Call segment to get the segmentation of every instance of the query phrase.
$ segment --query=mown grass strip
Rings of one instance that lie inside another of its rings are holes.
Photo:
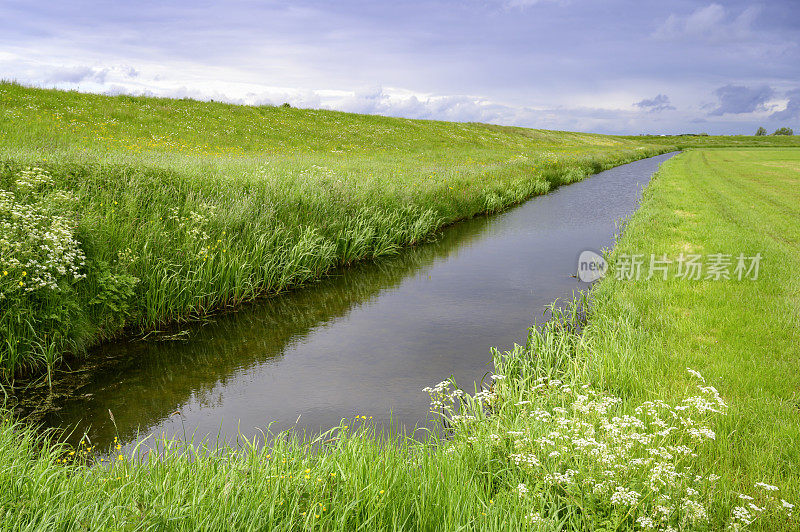
[[[680,254],[721,255],[732,257],[762,255],[758,279],[709,279],[691,280],[675,278],[677,265],[673,264],[667,282],[657,276],[650,280],[617,280],[613,275],[602,282],[594,292],[597,303],[586,335],[592,340],[586,376],[631,401],[654,397],[677,398],[689,387],[685,367],[699,369],[730,403],[729,415],[718,420],[714,428],[718,436],[711,452],[703,458],[722,475],[721,490],[724,494],[745,490],[759,481],[779,486],[787,499],[800,501],[800,429],[797,425],[800,347],[800,280],[797,275],[800,264],[800,194],[800,149],[706,149],[689,151],[666,163],[647,189],[641,208],[633,217],[613,254],[617,257],[638,254],[676,259]],[[780,522],[767,522],[765,529],[787,528]]]

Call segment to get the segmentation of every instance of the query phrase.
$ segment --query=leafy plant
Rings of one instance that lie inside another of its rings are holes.
[[[95,307],[95,311],[106,329],[112,333],[117,329],[123,326],[131,315],[131,309],[136,287],[140,280],[135,276],[125,273],[112,273],[106,263],[100,263],[99,270],[101,271],[97,279],[98,291],[90,301],[89,305]]]

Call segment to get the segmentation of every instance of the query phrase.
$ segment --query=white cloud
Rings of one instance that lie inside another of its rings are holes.
[[[770,115],[770,118],[774,120],[800,120],[800,89],[789,91],[785,94],[786,100],[784,108],[775,112]]]
[[[479,96],[459,94],[433,94],[392,87],[372,86],[352,90],[308,89],[270,86],[251,82],[221,81],[225,76],[214,72],[204,71],[205,76],[199,76],[192,68],[182,69],[177,65],[161,65],[165,68],[118,65],[100,67],[76,64],[58,65],[27,61],[19,57],[7,55],[0,58],[0,71],[12,74],[8,78],[32,85],[115,95],[124,94],[220,101],[238,104],[259,105],[279,105],[286,102],[297,108],[316,108],[417,119],[480,122],[554,129],[595,130],[617,126],[618,111],[581,107],[536,108],[507,105]]]
[[[673,103],[654,86],[644,89],[590,91],[562,98],[563,105],[552,102],[536,106],[511,104],[481,95],[429,93],[398,87],[376,85],[353,89],[305,88],[269,85],[237,77],[234,71],[213,67],[202,68],[187,62],[112,64],[49,63],[42,59],[32,60],[6,52],[0,55],[0,71],[6,79],[15,79],[24,84],[115,95],[124,94],[221,101],[239,104],[257,105],[290,103],[293,107],[326,109],[409,118],[457,121],[471,121],[549,129],[611,133],[682,133],[699,112],[716,117],[714,125],[709,124],[709,132],[750,131],[753,120],[760,120],[783,106],[765,105],[763,90],[745,94],[736,87],[719,88],[709,87],[707,94],[713,94],[720,100],[703,111],[691,103],[697,94],[692,91],[677,94],[680,111],[671,109]],[[633,94],[645,92],[659,95],[631,105]],[[797,103],[791,103],[784,115],[795,114]],[[671,111],[667,113],[651,113],[654,108]],[[796,87],[777,87],[785,92]],[[757,112],[748,114],[741,109],[752,109]]]

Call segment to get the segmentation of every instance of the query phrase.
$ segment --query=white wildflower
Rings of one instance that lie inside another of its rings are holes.
[[[687,367],[686,369],[688,373],[692,374],[694,376],[704,383],[706,382],[703,376],[697,371]]]
[[[776,486],[771,485],[761,482],[757,482],[754,486],[759,487],[766,491],[777,491],[780,489]]]
[[[533,513],[533,512],[528,516],[529,518],[531,523],[534,524],[542,524],[546,521],[542,517],[540,512],[537,512]]]
[[[740,506],[733,508],[732,515],[735,522],[739,522],[745,526],[750,524],[753,520],[753,516],[747,508]]]
[[[620,485],[612,495],[611,500],[612,504],[631,506],[637,504],[640,494],[633,490],[621,486]]]
[[[695,500],[687,498],[683,500],[683,509],[687,519],[691,522],[703,521],[707,520],[707,512],[704,506]]]
[[[511,454],[510,457],[517,465],[524,465],[532,467],[539,466],[541,465],[537,457],[533,454]]]

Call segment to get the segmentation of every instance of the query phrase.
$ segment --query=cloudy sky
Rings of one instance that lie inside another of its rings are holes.
[[[771,131],[785,125],[800,131],[800,0],[703,2],[680,0],[444,0],[233,1],[223,2],[162,0],[133,2],[3,0],[0,4],[0,77],[26,84],[97,92],[180,96],[256,104],[289,102],[296,106],[421,118],[472,121],[608,133],[753,133],[761,124]]]

